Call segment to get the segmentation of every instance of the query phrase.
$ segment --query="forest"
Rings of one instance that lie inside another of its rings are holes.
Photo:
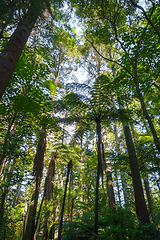
[[[154,0],[37,0],[0,0],[0,180],[0,239],[13,240],[47,240],[52,239],[62,240],[156,240],[160,239],[160,117],[158,113],[160,109],[160,0]]]

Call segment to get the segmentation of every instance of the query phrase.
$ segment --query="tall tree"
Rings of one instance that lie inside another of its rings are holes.
[[[34,161],[33,171],[35,174],[35,184],[32,196],[30,208],[29,212],[28,217],[26,228],[23,238],[23,240],[27,240],[28,239],[33,240],[35,231],[35,222],[36,212],[38,200],[39,193],[40,191],[40,187],[43,169],[44,159],[44,155],[46,147],[46,129],[42,129],[41,132],[39,139],[38,145],[37,146],[37,150]]]
[[[35,1],[32,1],[27,10],[21,18],[14,32],[11,36],[10,39],[5,46],[0,55],[0,99],[1,99],[10,80],[17,64],[23,50],[29,37],[32,30],[35,25],[36,21],[46,7],[50,7],[51,1],[45,1],[41,0],[40,2]],[[56,6],[57,3],[55,1],[54,5]]]

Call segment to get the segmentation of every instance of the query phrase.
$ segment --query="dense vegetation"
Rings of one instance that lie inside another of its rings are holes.
[[[150,0],[137,2],[133,0],[82,0],[60,1],[27,0],[23,1],[15,0],[1,0],[0,5],[0,111],[0,239],[20,239],[24,240],[43,239],[68,239],[149,240],[155,240],[160,239],[159,231],[160,217],[160,119],[159,115],[160,101],[160,2]]]

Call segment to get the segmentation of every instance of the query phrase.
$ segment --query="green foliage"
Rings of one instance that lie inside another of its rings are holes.
[[[132,240],[136,239],[143,240],[147,240],[152,239],[157,240],[158,235],[155,231],[154,226],[151,225],[147,226],[140,226],[138,222],[135,222],[135,218],[129,213],[125,210],[120,208],[116,212],[112,212],[108,209],[105,214],[104,214],[99,217],[98,238],[95,239],[122,240],[126,239]],[[94,215],[92,214],[88,214],[72,222],[65,223],[63,231],[62,240],[84,239],[89,240],[94,239],[93,229],[94,221]]]

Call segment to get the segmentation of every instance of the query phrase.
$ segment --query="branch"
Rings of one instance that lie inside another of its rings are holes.
[[[157,88],[158,88],[159,91],[160,89],[160,88],[154,81],[153,85]]]
[[[93,48],[99,55],[100,56],[104,59],[110,62],[112,62],[120,66],[124,69],[133,77],[132,73],[125,67],[121,64],[116,61],[103,56],[96,48],[92,42],[90,40],[86,39],[91,45]]]
[[[160,37],[160,33],[156,27],[154,25],[150,19],[151,17],[150,15],[149,19],[143,7],[135,3],[134,0],[130,0],[130,1],[133,5],[134,6],[142,11],[145,17],[148,22],[152,27],[159,37]],[[154,10],[155,5],[152,1],[153,7],[151,16],[153,14],[153,10]]]
[[[136,63],[135,65],[137,65],[137,63],[138,55],[141,44],[143,37],[148,27],[148,23],[149,24],[148,22],[142,33],[138,42],[137,46],[135,59]]]

